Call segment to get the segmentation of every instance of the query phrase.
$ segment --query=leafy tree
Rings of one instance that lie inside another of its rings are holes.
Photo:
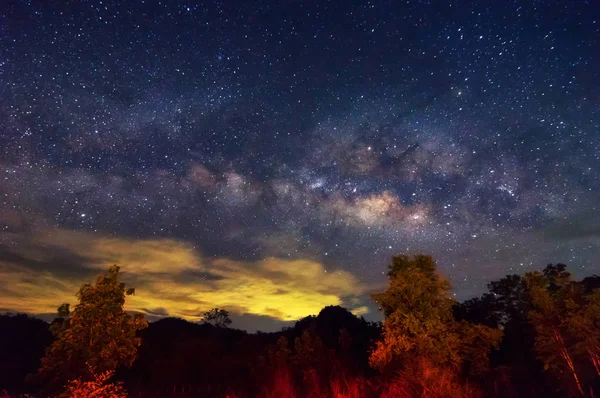
[[[374,300],[379,304],[386,317],[383,327],[383,340],[379,341],[370,359],[372,365],[382,370],[390,365],[394,368],[409,356],[426,357],[437,363],[458,363],[459,359],[456,353],[459,341],[458,335],[444,327],[452,318],[452,301],[448,297],[450,286],[448,282],[440,278],[435,272],[435,263],[430,256],[418,255],[411,259],[403,255],[393,257],[389,269],[389,287],[385,292],[373,295]]]
[[[584,287],[586,292],[590,292],[596,289],[600,289],[600,276],[593,274],[595,275],[589,276],[587,277],[582,280],[581,283]]]
[[[480,323],[493,328],[498,328],[500,325],[500,320],[497,311],[498,305],[494,295],[487,293],[479,297],[477,297],[455,304],[453,308],[454,316],[457,320],[467,320],[465,321]]]
[[[314,328],[311,328],[304,331],[301,336],[295,338],[293,362],[301,369],[306,370],[319,368],[321,366],[326,362],[329,356],[329,350],[323,343],[321,339],[315,332]]]
[[[288,340],[284,336],[280,336],[275,344],[267,349],[267,354],[272,365],[279,368],[288,366],[292,353],[288,345]]]
[[[455,317],[459,320],[464,320],[485,325],[494,328],[502,328],[503,334],[500,352],[495,356],[496,364],[501,365],[521,366],[524,368],[519,372],[536,370],[540,367],[535,354],[532,350],[535,333],[528,320],[527,315],[530,305],[524,278],[518,275],[508,275],[503,278],[488,284],[489,293],[485,293],[480,297],[474,298],[455,305],[454,310]]]
[[[372,296],[380,306],[386,316],[383,326],[383,340],[379,341],[370,358],[371,364],[381,370],[398,369],[402,364],[418,358],[425,359],[440,366],[448,366],[458,368],[467,362],[474,362],[471,368],[480,371],[488,363],[477,358],[483,355],[486,359],[491,348],[497,346],[501,337],[501,331],[481,325],[473,325],[467,322],[457,322],[454,318],[452,308],[455,302],[449,298],[450,286],[449,282],[441,278],[436,271],[436,264],[432,257],[418,254],[412,258],[402,255],[393,257],[389,269],[389,288],[384,292]]]
[[[225,310],[217,308],[213,308],[202,315],[201,322],[211,324],[217,327],[228,327],[232,322],[229,316],[229,312]]]
[[[70,313],[68,305],[63,304],[59,308],[59,314],[63,320],[54,324],[55,341],[47,350],[38,373],[50,389],[61,389],[68,380],[73,380],[81,377],[83,381],[91,376],[89,372],[90,367],[102,373],[114,371],[119,365],[131,366],[136,356],[136,351],[140,344],[140,338],[136,335],[138,331],[146,327],[147,323],[141,314],[131,316],[124,311],[125,296],[135,293],[133,288],[126,288],[124,284],[119,282],[119,267],[113,264],[105,275],[98,277],[95,284],[84,284],[77,294],[79,302]]]
[[[568,320],[568,332],[576,341],[574,348],[576,355],[587,357],[591,363],[597,376],[600,376],[600,288],[596,288],[585,295],[583,299],[583,303],[574,310]]]
[[[505,328],[511,324],[518,325],[519,330],[527,321],[527,314],[529,303],[525,281],[522,276],[514,274],[508,275],[497,281],[492,281],[488,286],[490,293],[485,296],[493,298],[493,306],[492,310],[498,324]]]
[[[463,364],[463,369],[467,374],[476,375],[480,375],[486,372],[490,367],[490,348],[498,349],[503,334],[501,330],[483,325],[479,324],[474,324],[466,321],[462,321],[456,325],[459,334],[461,342],[458,348],[458,352]]]
[[[328,379],[329,374],[327,372],[330,367],[328,366],[333,355],[333,350],[327,348],[321,339],[317,334],[315,328],[311,327],[303,332],[301,336],[295,338],[294,347],[294,354],[291,361],[295,364],[297,369],[302,375],[303,396],[308,396],[321,397],[325,395],[323,388],[323,381]]]
[[[584,395],[580,377],[578,373],[573,355],[573,336],[567,335],[568,320],[573,318],[576,307],[576,296],[575,287],[570,278],[570,274],[566,272],[564,265],[560,264],[556,266],[550,265],[545,268],[543,272],[531,272],[526,274],[525,279],[532,309],[528,312],[528,317],[536,332],[534,346],[539,358],[543,361],[545,369],[553,371],[557,375],[567,375],[571,378],[579,393]]]

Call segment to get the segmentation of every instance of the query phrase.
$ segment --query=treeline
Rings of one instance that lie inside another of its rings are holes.
[[[413,257],[394,256],[390,264],[388,289],[372,296],[386,317],[383,324],[368,322],[339,307],[325,307],[318,316],[303,318],[292,327],[273,333],[250,333],[230,328],[226,311],[216,309],[207,313],[201,324],[170,317],[148,324],[139,316],[132,316],[123,311],[126,295],[134,293],[119,281],[119,268],[114,266],[94,283],[83,285],[78,294],[79,303],[72,309],[62,304],[57,318],[51,325],[25,315],[0,315],[0,390],[11,396],[27,393],[33,396],[108,397],[475,397],[596,396],[600,394],[600,278],[596,275],[574,282],[563,264],[549,265],[541,271],[509,276],[489,284],[489,292],[459,304],[450,298],[450,283],[437,273],[435,263],[430,256],[418,255]]]

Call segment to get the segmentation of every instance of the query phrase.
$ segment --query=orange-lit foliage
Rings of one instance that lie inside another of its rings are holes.
[[[65,395],[71,398],[126,398],[127,394],[121,382],[113,383],[109,381],[114,375],[114,371],[98,372],[88,364],[88,371],[91,376],[91,380],[86,381],[81,378],[70,381],[67,385]]]
[[[64,304],[59,307],[59,315],[63,319],[52,326],[57,337],[42,359],[39,374],[47,389],[46,393],[52,394],[63,388],[66,382],[83,377],[90,377],[87,364],[99,372],[113,371],[120,365],[131,366],[136,357],[137,350],[142,340],[137,336],[137,332],[146,327],[147,323],[141,314],[129,315],[124,310],[125,297],[135,292],[132,288],[126,289],[124,284],[119,281],[119,266],[113,265],[105,275],[98,277],[95,284],[84,284],[77,294],[79,302],[70,314],[68,304]]]
[[[385,320],[383,326],[383,339],[379,341],[370,358],[372,366],[387,373],[403,368],[417,358],[426,358],[439,366],[449,367],[458,369],[464,368],[476,374],[485,372],[489,366],[488,356],[491,350],[498,347],[502,336],[501,330],[481,325],[475,325],[468,322],[456,322],[452,309],[455,303],[450,297],[450,283],[442,278],[436,270],[436,264],[432,257],[419,254],[411,258],[404,256],[394,256],[389,267],[389,285],[387,291],[372,295],[385,314]]]

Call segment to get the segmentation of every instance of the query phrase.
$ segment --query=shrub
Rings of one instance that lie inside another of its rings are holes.
[[[91,380],[85,381],[80,378],[70,381],[66,387],[66,396],[70,398],[127,398],[127,394],[121,383],[112,383],[108,381],[114,376],[114,371],[106,371],[99,374],[95,369],[88,365],[89,371],[91,376]]]
[[[425,360],[418,360],[413,364],[404,368],[383,390],[380,397],[385,398],[417,397],[438,398],[473,398],[481,396],[480,392],[467,384],[461,383],[457,375],[457,372],[449,368],[437,367],[430,362]]]

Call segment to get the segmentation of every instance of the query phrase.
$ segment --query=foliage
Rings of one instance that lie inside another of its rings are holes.
[[[319,336],[317,336],[313,330],[307,329],[302,334],[300,337],[296,337],[294,347],[295,353],[293,357],[293,361],[299,368],[306,369],[314,368],[319,365],[326,354],[326,348]]]
[[[421,314],[426,317],[433,316],[451,317],[449,311],[453,303],[448,297],[450,286],[449,282],[440,278],[436,271],[436,266],[432,256],[420,255],[415,255],[412,259],[404,255],[393,256],[388,273],[390,286],[386,292],[373,295],[374,300],[380,305],[386,317],[399,310],[408,313],[413,312]],[[412,276],[416,280],[410,280]]]
[[[491,328],[484,325],[461,321],[457,326],[457,330],[461,340],[458,349],[458,353],[463,365],[463,370],[470,375],[482,375],[490,369],[490,349],[498,350],[503,334],[502,331],[496,328]]]
[[[600,305],[598,301],[600,294],[599,290],[586,291],[583,285],[575,283],[571,280],[571,275],[565,270],[566,266],[562,264],[549,265],[541,272],[529,272],[525,277],[531,304],[531,308],[527,315],[536,332],[534,347],[539,358],[544,364],[544,368],[553,373],[568,389],[577,390],[580,395],[584,395],[584,385],[592,386],[594,381],[585,376],[584,368],[589,363],[594,367],[596,377],[600,375]]]
[[[596,289],[584,295],[582,304],[573,308],[572,314],[567,319],[567,333],[574,338],[575,342],[573,346],[574,354],[578,356],[583,356],[588,358],[594,369],[596,376],[600,376],[600,289]]]
[[[420,359],[407,366],[388,384],[384,388],[379,396],[382,398],[414,398],[418,397],[427,398],[473,398],[481,396],[481,393],[475,388],[461,382],[456,372],[452,369],[437,366],[426,360]]]
[[[526,281],[532,307],[528,314],[530,320],[536,331],[535,346],[537,353],[544,360],[545,368],[555,370],[559,373],[562,373],[565,364],[562,359],[566,360],[568,352],[563,351],[568,348],[565,346],[563,324],[565,313],[568,307],[565,301],[573,298],[566,295],[567,292],[557,288],[557,282],[551,280],[549,276],[538,272],[533,272],[526,274]],[[561,280],[568,282],[568,276],[562,276]],[[549,290],[552,283],[553,289]]]
[[[125,296],[133,294],[134,290],[119,282],[119,267],[115,265],[110,267],[105,275],[98,277],[95,284],[84,284],[77,294],[79,301],[72,312],[68,313],[68,306],[63,304],[59,308],[59,315],[65,319],[54,326],[53,330],[56,335],[55,341],[48,349],[38,372],[50,389],[62,388],[67,381],[89,376],[87,364],[101,373],[114,370],[120,365],[131,366],[135,359],[137,349],[141,342],[136,333],[148,325],[141,314],[131,316],[124,311]]]
[[[294,354],[292,358],[292,362],[298,374],[302,374],[302,380],[301,385],[305,387],[304,396],[322,396],[323,381],[328,379],[329,374],[327,372],[330,357],[333,353],[325,346],[322,340],[316,333],[314,326],[303,332],[301,336],[296,337],[294,345]]]
[[[533,349],[534,344],[535,332],[527,317],[527,313],[531,307],[524,277],[517,275],[509,275],[488,284],[489,292],[482,295],[455,305],[454,312],[456,320],[465,320],[471,323],[481,324],[494,328],[502,328],[503,335],[499,348],[490,355],[490,366],[505,369],[495,373],[501,379],[491,381],[496,376],[486,375],[487,380],[494,389],[500,388],[500,384],[510,389],[512,384],[509,380],[513,380],[521,390],[520,395],[550,395],[551,380],[543,380],[543,382],[535,382],[544,378],[542,365]]]
[[[91,379],[89,381],[85,381],[81,378],[71,381],[67,384],[66,389],[65,396],[71,398],[126,398],[127,394],[121,383],[112,383],[108,381],[114,376],[114,371],[107,371],[100,373],[95,370],[92,366],[88,365],[88,371]]]
[[[394,256],[389,267],[389,287],[385,292],[373,295],[376,302],[380,305],[386,316],[383,328],[383,339],[379,341],[370,358],[372,365],[383,371],[398,369],[405,363],[417,358],[426,359],[438,365],[458,368],[467,362],[469,369],[477,373],[485,371],[489,365],[488,356],[491,348],[497,348],[502,334],[498,329],[493,329],[483,325],[473,325],[465,321],[456,323],[452,309],[454,302],[449,298],[450,284],[437,274],[435,262],[430,256],[416,255],[412,259],[406,256]]]
[[[217,308],[214,308],[204,313],[201,319],[201,322],[211,324],[217,327],[228,327],[232,322],[229,316],[229,312],[225,310]]]
[[[270,363],[274,364],[278,368],[285,367],[289,365],[292,352],[289,347],[287,339],[283,336],[280,336],[278,339],[276,344],[268,348],[268,354]]]

